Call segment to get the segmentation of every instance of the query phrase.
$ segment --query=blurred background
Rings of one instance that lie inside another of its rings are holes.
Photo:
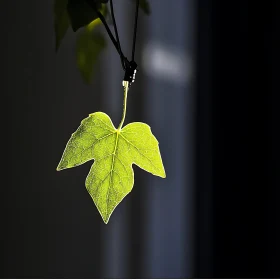
[[[55,48],[52,1],[24,1],[6,1],[2,10],[6,17],[2,39],[3,57],[2,96],[8,97],[8,105],[2,105],[8,127],[3,136],[9,143],[3,147],[9,157],[1,188],[1,254],[0,277],[7,278],[271,278],[280,277],[279,225],[278,197],[267,189],[271,185],[279,188],[279,182],[270,177],[277,171],[269,157],[272,150],[272,132],[276,136],[276,124],[266,123],[262,116],[252,120],[251,110],[253,106],[249,94],[249,68],[248,17],[249,9],[247,1],[197,0],[150,0],[151,16],[146,16],[141,10],[139,16],[136,55],[139,70],[128,96],[128,107],[126,123],[137,121],[148,123],[159,141],[161,153],[167,176],[166,180],[156,177],[134,166],[135,182],[133,190],[114,211],[108,225],[104,224],[85,187],[85,180],[92,162],[57,173],[56,168],[69,137],[88,114],[98,111],[106,112],[117,126],[121,118],[123,93],[121,82],[124,75],[118,55],[108,37],[106,49],[97,60],[91,85],[84,83],[76,64],[75,51],[76,35],[69,29],[57,54]],[[274,63],[272,46],[276,32],[265,20],[258,31],[262,52],[257,58],[265,65],[262,80],[267,81],[266,92],[280,92],[274,75],[270,75]],[[131,51],[134,13],[133,1],[119,0],[115,2],[115,14],[124,53],[129,56]],[[263,142],[256,155],[267,157],[252,172],[250,152],[256,153],[249,136],[253,129],[253,125],[257,125],[256,138],[261,134],[271,137]],[[263,97],[260,111],[272,105]],[[266,179],[260,188],[252,181]],[[271,15],[264,5],[262,15]],[[276,105],[269,111],[276,114]]]

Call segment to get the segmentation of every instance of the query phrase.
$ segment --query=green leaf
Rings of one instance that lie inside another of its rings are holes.
[[[103,35],[96,32],[91,32],[93,26],[97,20],[96,20],[81,32],[78,36],[76,46],[76,53],[77,65],[80,72],[83,78],[86,83],[90,83],[93,71],[93,67],[96,62],[99,55],[106,45],[106,41]]]
[[[134,182],[134,173],[132,168],[132,164],[136,164],[141,168],[157,176],[165,178],[166,176],[159,149],[157,140],[151,131],[150,127],[146,124],[138,122],[128,124],[123,129],[116,129],[108,115],[101,112],[97,112],[90,115],[82,121],[76,132],[74,132],[69,140],[57,169],[60,170],[77,166],[93,159],[95,160],[86,179],[86,187],[103,219],[105,223],[108,223],[110,217],[115,208],[132,189]]]
[[[69,25],[69,20],[67,10],[67,4],[68,0],[55,0],[54,5],[54,21],[55,35],[55,39],[56,51],[57,51],[61,43],[61,41],[65,35],[68,29]]]
[[[94,29],[97,26],[102,24],[101,20],[99,19],[101,18],[98,18],[94,20],[88,24],[85,28],[86,28],[90,31]],[[102,3],[100,13],[104,16],[105,20],[109,15],[107,5],[103,4]]]
[[[72,28],[75,33],[78,29],[87,25],[94,20],[98,18],[98,15],[96,11],[92,6],[87,3],[89,2],[93,4],[91,5],[96,5],[96,9],[100,10],[102,6],[101,4],[101,0],[68,0],[68,4],[67,6],[68,12],[70,19]]]

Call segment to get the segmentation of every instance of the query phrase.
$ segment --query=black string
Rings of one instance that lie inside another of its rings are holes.
[[[120,42],[118,34],[117,27],[114,14],[113,2],[114,1],[110,0],[111,15],[112,15],[113,22],[115,34],[117,41],[120,57],[123,69],[125,69],[124,59],[123,54],[121,48]]]
[[[118,44],[110,30],[109,26],[108,26],[104,17],[97,8],[95,4],[95,3],[90,0],[87,0],[87,2],[90,6],[90,7],[94,9],[104,26],[105,27],[108,34],[113,44],[121,57],[124,54],[120,53],[120,48],[119,50]]]
[[[134,30],[133,40],[132,55],[132,56],[131,60],[134,61],[135,49],[136,42],[137,28],[138,16],[139,4],[139,0],[137,0],[135,14]]]
[[[136,42],[137,28],[138,16],[139,4],[139,0],[136,0],[135,18],[134,25],[133,43],[132,48],[132,57],[131,61],[128,61],[126,57],[123,55],[118,34],[117,27],[114,15],[113,2],[114,1],[110,0],[110,4],[112,17],[115,31],[116,39],[114,37],[109,27],[106,22],[105,18],[104,17],[97,8],[95,3],[90,0],[86,0],[89,5],[93,8],[99,17],[101,21],[105,27],[108,34],[111,40],[119,54],[121,59],[122,66],[125,71],[125,75],[124,80],[129,81],[130,83],[134,81],[137,67],[136,61],[135,63],[134,59]]]

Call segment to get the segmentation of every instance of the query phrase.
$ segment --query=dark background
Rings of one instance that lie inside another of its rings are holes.
[[[110,115],[115,125],[120,120],[122,105],[122,93],[121,82],[123,75],[118,57],[109,40],[107,50],[100,57],[91,86],[85,85],[75,65],[75,35],[70,30],[56,55],[54,49],[52,1],[6,1],[1,9],[6,19],[2,34],[2,95],[8,103],[2,102],[3,121],[8,128],[1,132],[8,144],[2,146],[7,156],[1,187],[0,277],[8,278],[280,278],[279,229],[279,197],[275,191],[279,186],[279,165],[276,164],[278,117],[276,95],[279,91],[276,67],[276,15],[271,6],[262,4],[259,19],[253,29],[256,33],[257,43],[249,46],[249,6],[247,1],[193,0],[160,1],[150,0],[153,14],[148,18],[140,12],[137,50],[139,68],[135,85],[129,93],[127,122],[140,121],[148,123],[159,141],[167,178],[163,180],[135,167],[135,184],[132,192],[115,210],[108,225],[104,224],[84,186],[90,163],[60,173],[55,170],[66,143],[83,118],[94,111],[103,111]],[[130,52],[133,14],[133,6],[122,0],[116,4],[116,16],[125,53]],[[164,55],[154,60],[147,53],[159,52],[159,47],[163,48]],[[254,75],[249,65],[256,65]]]

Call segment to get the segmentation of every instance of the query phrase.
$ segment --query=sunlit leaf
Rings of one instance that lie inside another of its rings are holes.
[[[67,144],[59,164],[56,170],[61,170],[77,166],[94,159],[95,160],[86,179],[86,187],[103,219],[105,223],[108,223],[110,217],[115,208],[132,189],[134,184],[134,173],[132,168],[132,164],[136,164],[141,168],[157,176],[164,178],[166,177],[164,168],[161,157],[157,140],[151,131],[150,127],[146,124],[138,122],[128,124],[124,128],[116,129],[108,115],[101,112],[91,114],[82,121],[76,132],[73,133]]]

